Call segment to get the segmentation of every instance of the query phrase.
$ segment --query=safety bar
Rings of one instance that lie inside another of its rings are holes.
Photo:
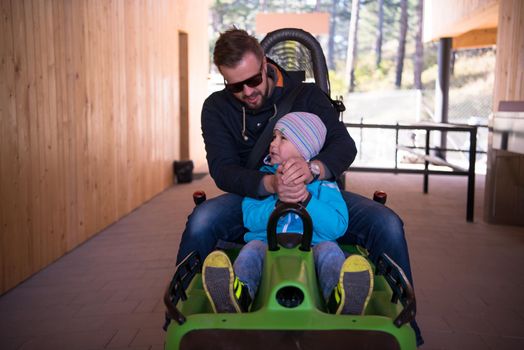
[[[277,235],[276,231],[279,218],[284,215],[290,213],[296,214],[302,219],[303,225],[303,232],[300,250],[305,251],[309,251],[311,247],[312,237],[312,220],[304,206],[300,203],[279,203],[269,218],[267,229],[268,249],[270,251],[274,251],[278,250]]]

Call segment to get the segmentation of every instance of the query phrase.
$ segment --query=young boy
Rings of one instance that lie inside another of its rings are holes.
[[[348,222],[348,213],[346,205],[335,182],[313,179],[306,187],[307,191],[300,200],[312,218],[313,228],[312,247],[317,274],[321,290],[330,312],[338,314],[363,314],[373,287],[373,278],[372,269],[368,261],[360,255],[351,255],[347,259],[335,240],[345,234]],[[233,266],[225,253],[221,251],[213,251],[204,261],[202,277],[205,290],[215,312],[246,312],[257,292],[262,275],[263,263],[266,251],[267,229],[268,220],[278,201],[276,194],[260,200],[246,197],[242,204],[244,226],[249,230],[244,237],[247,243],[241,250]],[[301,157],[308,161],[319,153],[323,146],[326,136],[326,127],[317,115],[304,112],[292,112],[282,117],[275,125],[273,140],[270,145],[269,154],[264,161],[267,165],[262,167],[262,171],[274,174],[282,173],[283,165],[292,158]],[[298,215],[292,213],[280,218],[277,227],[277,232],[303,232],[302,221]]]

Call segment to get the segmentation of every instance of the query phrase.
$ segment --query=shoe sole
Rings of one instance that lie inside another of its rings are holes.
[[[341,269],[339,280],[339,285],[345,286],[340,291],[340,296],[342,301],[337,309],[336,314],[343,314],[362,315],[370,299],[373,288],[373,273],[371,265],[363,256],[357,255],[352,255],[346,259]]]
[[[205,259],[203,267],[202,280],[205,291],[208,298],[215,313],[240,313],[241,311],[239,306],[236,301],[233,288],[234,274],[231,263],[227,255],[221,251],[214,251]]]

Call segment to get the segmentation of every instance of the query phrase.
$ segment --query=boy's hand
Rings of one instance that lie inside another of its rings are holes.
[[[307,183],[312,182],[313,178],[307,162],[301,157],[291,158],[281,164],[278,169],[282,174],[282,180],[285,185],[295,185]]]

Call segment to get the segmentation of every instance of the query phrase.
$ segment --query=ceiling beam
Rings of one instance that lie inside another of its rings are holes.
[[[314,35],[325,34],[329,34],[329,13],[325,12],[301,13],[263,13],[257,13],[255,22],[256,32],[259,34],[265,34],[278,29],[285,28],[298,28],[306,31]]]
[[[452,47],[454,50],[459,49],[464,49],[477,48],[491,46],[496,45],[497,33],[497,28],[491,28],[485,29],[473,30],[453,38]]]

